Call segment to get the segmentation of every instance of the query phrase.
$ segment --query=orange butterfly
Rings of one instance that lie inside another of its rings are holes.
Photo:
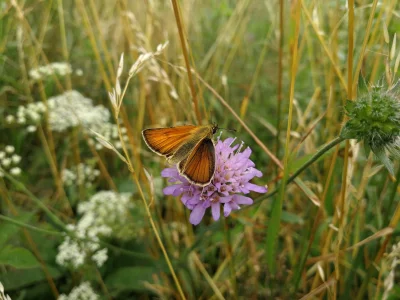
[[[179,126],[167,128],[158,128],[146,129],[142,131],[143,138],[149,148],[156,153],[167,158],[167,161],[173,164],[177,164],[179,173],[192,183],[201,186],[206,186],[211,182],[214,176],[215,168],[215,147],[212,138],[218,129],[218,125],[207,125],[203,126],[187,125]]]

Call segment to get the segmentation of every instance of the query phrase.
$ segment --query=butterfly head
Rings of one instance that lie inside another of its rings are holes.
[[[211,128],[212,132],[212,134],[215,134],[218,130],[219,129],[217,124],[215,123],[213,123]]]

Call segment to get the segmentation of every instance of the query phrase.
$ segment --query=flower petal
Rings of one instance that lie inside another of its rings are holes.
[[[175,168],[167,168],[163,170],[162,169],[161,176],[164,177],[174,177],[174,178],[178,177],[179,174],[177,169]]]
[[[265,193],[269,190],[266,187],[257,185],[250,183],[246,183],[245,186],[246,189],[260,193]]]
[[[249,205],[253,203],[253,200],[251,198],[241,195],[235,195],[234,198],[234,202],[236,202],[238,204]]]
[[[213,219],[216,221],[219,220],[220,216],[220,204],[217,202],[213,203],[211,205]]]
[[[231,197],[233,197],[231,194],[230,196],[220,197],[219,200],[220,203],[226,203],[230,202],[233,198]]]
[[[232,209],[230,205],[230,203],[225,203],[224,206],[224,215],[225,217],[229,216],[230,212],[231,214]]]
[[[180,184],[176,184],[174,185],[168,186],[163,189],[163,193],[166,195],[180,196],[179,195],[183,193],[182,185]]]
[[[202,219],[205,213],[205,208],[200,204],[198,204],[192,211],[189,219],[190,223],[194,225],[198,225]]]

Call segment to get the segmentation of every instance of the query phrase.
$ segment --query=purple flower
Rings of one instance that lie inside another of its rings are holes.
[[[252,199],[241,194],[247,194],[253,191],[260,193],[267,193],[267,188],[253,184],[248,181],[255,177],[261,177],[262,173],[255,168],[255,164],[249,159],[252,150],[248,147],[241,153],[242,144],[231,146],[236,138],[228,138],[224,141],[219,140],[215,146],[216,164],[215,174],[212,181],[209,185],[202,187],[190,183],[187,179],[180,175],[176,167],[164,169],[161,173],[162,177],[168,177],[170,182],[174,184],[163,189],[165,195],[179,196],[182,195],[181,200],[184,205],[192,211],[190,215],[190,222],[195,225],[198,225],[202,219],[207,209],[211,207],[211,212],[214,220],[220,219],[220,205],[223,205],[223,213],[226,218],[232,211],[240,209],[240,205],[249,205],[253,203]]]

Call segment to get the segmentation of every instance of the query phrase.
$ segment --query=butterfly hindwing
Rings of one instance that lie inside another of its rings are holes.
[[[210,138],[205,138],[200,141],[187,157],[178,164],[178,169],[180,173],[190,181],[198,185],[202,185],[203,186],[209,184],[213,178],[215,170],[215,150],[213,142]]]

